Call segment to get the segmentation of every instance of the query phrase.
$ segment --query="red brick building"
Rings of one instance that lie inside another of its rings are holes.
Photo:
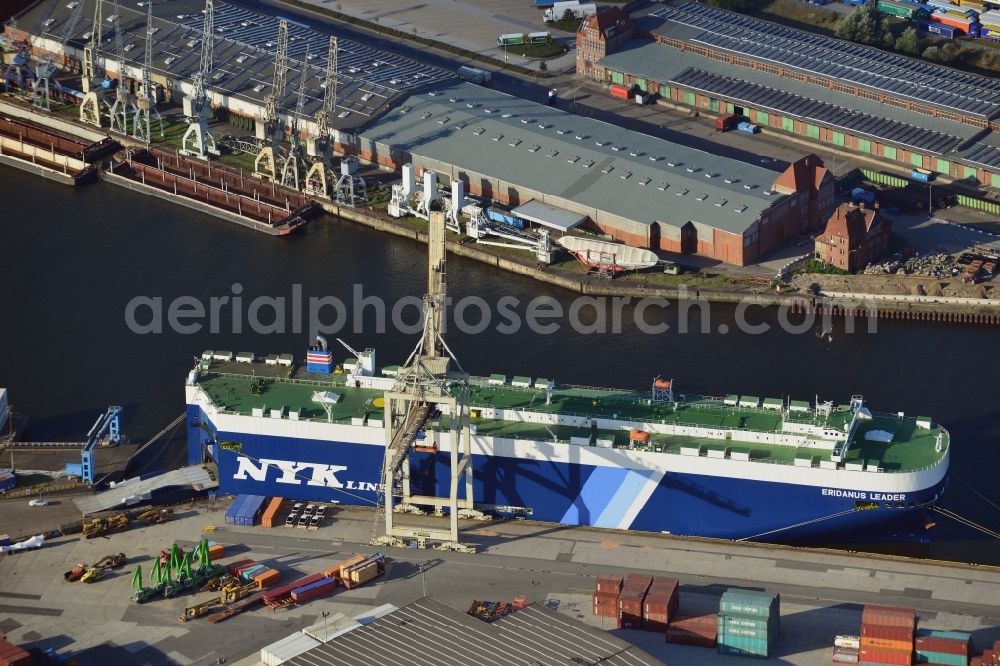
[[[887,252],[890,246],[891,230],[891,223],[879,215],[878,204],[873,208],[866,207],[863,202],[858,204],[846,203],[840,205],[827,222],[825,229],[815,241],[815,258],[825,264],[850,272],[858,271]]]
[[[589,16],[583,21],[576,35],[576,45],[577,55],[576,72],[593,77],[592,72],[596,63],[608,54],[617,50],[631,40],[634,34],[634,25],[630,18],[618,7],[612,7],[593,16]]]

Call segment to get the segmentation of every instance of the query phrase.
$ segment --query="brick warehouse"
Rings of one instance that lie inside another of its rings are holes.
[[[704,152],[467,83],[457,83],[426,93],[416,93],[361,131],[353,150],[364,158],[396,169],[408,161],[421,169],[434,169],[445,183],[457,178],[465,182],[470,193],[517,205],[533,199],[588,216],[593,228],[634,246],[704,256],[737,265],[749,265],[792,236],[820,228],[834,206],[834,182],[816,155],[805,156],[781,173],[756,165]]]
[[[673,103],[711,113],[738,113],[770,131],[785,132],[885,161],[898,166],[940,173],[974,184],[1000,188],[1000,140],[995,131],[1000,125],[1000,81],[769,23],[690,2],[674,2],[638,20],[653,41],[637,39],[607,55],[583,74],[607,84],[618,83],[654,92]]]

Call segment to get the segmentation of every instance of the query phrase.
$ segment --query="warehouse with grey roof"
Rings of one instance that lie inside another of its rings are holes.
[[[710,113],[741,115],[768,131],[785,132],[878,159],[905,169],[921,169],[992,187],[1000,187],[1000,157],[989,149],[994,131],[1000,128],[1000,84],[998,80],[771,23],[685,0],[678,0],[656,8],[639,22],[654,41],[638,39],[578,71],[605,83],[635,87],[657,94],[674,104]]]

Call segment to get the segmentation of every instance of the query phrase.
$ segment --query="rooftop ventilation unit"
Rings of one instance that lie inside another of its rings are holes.
[[[637,157],[641,156],[641,152],[637,150],[633,150],[629,153],[631,157]]]
[[[738,213],[742,213],[746,211],[748,207],[747,205],[741,205],[735,208],[734,207],[734,211]]]
[[[648,159],[651,161],[655,162],[661,160],[659,159],[663,159],[661,157],[653,155],[650,155]]]
[[[664,181],[657,188],[658,190],[663,191],[664,191],[669,188],[669,184],[668,183]]]
[[[593,166],[595,162],[592,160],[587,160],[581,165],[585,168],[589,168]]]
[[[627,171],[621,175],[621,179],[625,180],[631,177],[632,173],[631,171]]]
[[[707,199],[709,195],[705,194],[700,194],[702,195],[699,195],[695,198],[699,201],[703,201]]]
[[[503,137],[502,133],[497,133],[493,138],[493,140],[498,142],[503,139]]]
[[[613,166],[609,164],[602,168],[602,173],[607,174],[614,170]]]
[[[420,117],[423,119],[429,119],[427,118],[431,117],[431,113],[426,111],[422,113]]]
[[[639,185],[644,186],[648,185],[651,181],[651,178],[647,177],[646,177],[639,181]]]
[[[521,143],[520,139],[515,138],[508,144],[512,147],[516,147]]]
[[[236,58],[236,62],[240,64],[244,63],[248,59],[249,55],[243,54]]]
[[[739,178],[727,177],[724,180],[725,183],[730,184],[734,184],[739,182]]]
[[[512,114],[508,112],[509,113],[504,113],[500,116],[504,118],[510,118],[514,116]]]
[[[253,86],[253,91],[257,93],[260,93],[264,89],[266,84],[262,83],[258,83],[257,85]]]
[[[481,127],[479,127],[472,131],[477,137],[485,132],[485,128]]]
[[[549,157],[554,157],[558,155],[560,153],[556,150],[554,149],[547,153],[548,158]]]
[[[347,110],[345,110],[340,112],[337,116],[339,119],[343,119],[347,118],[350,114],[351,112]]]
[[[757,186],[753,184],[746,183],[743,187],[747,190],[751,190],[756,188]]]
[[[528,118],[522,118],[521,121],[522,124],[528,124],[533,122],[533,120]]]
[[[496,110],[492,107],[488,106],[484,108],[484,112],[488,114],[491,114],[496,112]]]
[[[442,117],[437,120],[438,124],[439,124],[443,125],[447,123],[449,119],[449,117]]]
[[[686,167],[686,171],[690,173],[696,173],[701,170],[700,169],[700,168],[693,166],[688,166],[690,167]]]
[[[575,137],[576,140],[581,140],[581,141],[587,138],[585,135],[580,134],[576,134]]]
[[[369,92],[368,92],[364,94],[363,94],[361,98],[362,101],[367,101],[371,99],[373,97],[373,93]]]
[[[687,194],[689,189],[683,188],[679,190],[674,193],[678,196],[683,196]]]
[[[712,178],[716,176],[717,174],[714,173],[709,171],[706,171],[704,175],[705,175],[706,178]]]
[[[716,201],[715,205],[718,207],[723,207],[728,203],[727,200],[722,200]]]
[[[624,147],[616,144],[612,146],[612,150],[618,152],[623,151]]]
[[[537,145],[532,145],[528,150],[529,152],[534,153],[541,149],[540,145],[535,144]]]
[[[558,135],[565,135],[568,131],[568,130],[561,128],[556,130]]]
[[[574,156],[572,157],[567,159],[567,163],[574,164],[580,159],[579,156]]]
[[[606,146],[609,142],[607,141],[602,140],[599,140],[595,141],[595,145],[602,147]]]
[[[172,65],[176,60],[177,58],[174,56],[170,56],[164,59],[164,64],[168,66]]]

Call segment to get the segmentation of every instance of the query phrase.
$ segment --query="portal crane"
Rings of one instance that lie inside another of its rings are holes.
[[[337,88],[338,46],[337,37],[331,35],[329,46],[326,72],[323,86],[324,90],[323,104],[316,116],[317,133],[307,141],[307,153],[313,162],[306,175],[304,191],[308,194],[330,198],[328,173],[331,168],[333,142],[330,124],[332,115],[336,109]]]
[[[80,107],[80,121],[100,127],[101,121],[102,106],[106,104],[104,97],[104,74],[98,75],[98,61],[101,57],[101,47],[103,32],[103,0],[95,0],[95,5],[91,29],[88,41],[84,48],[81,83],[84,95]]]
[[[87,435],[87,440],[82,450],[81,471],[81,480],[85,483],[94,483],[94,473],[93,464],[94,458],[94,450],[99,443],[112,443],[117,444],[122,441],[122,435],[120,429],[120,423],[123,407],[113,405],[108,408],[104,415],[99,416]]]
[[[281,179],[281,185],[298,191],[300,189],[299,164],[302,157],[302,151],[299,136],[299,120],[303,112],[309,55],[308,46],[303,61],[295,109],[290,121],[289,149],[282,166]]]
[[[277,182],[277,162],[275,152],[284,132],[279,116],[279,111],[284,100],[287,76],[288,24],[286,20],[279,20],[277,48],[272,86],[265,102],[263,116],[256,124],[257,138],[265,142],[255,160],[254,175],[273,182]]]
[[[153,31],[152,20],[152,0],[147,0],[147,19],[145,51],[139,91],[134,115],[133,130],[132,136],[149,144],[152,136],[151,114],[155,115],[159,125],[159,132],[161,139],[164,135],[164,126],[162,117],[156,107],[157,98],[155,85],[151,81]]]
[[[210,155],[220,155],[215,138],[208,126],[208,118],[211,112],[211,103],[208,95],[207,84],[213,69],[214,47],[214,0],[206,0],[205,16],[201,40],[201,51],[199,63],[199,70],[195,75],[192,83],[193,89],[191,95],[183,97],[183,110],[188,122],[188,127],[182,139],[181,154],[208,160]]]
[[[58,91],[62,91],[61,86],[53,76],[57,68],[54,61],[54,56],[50,55],[37,65],[35,80],[32,85],[33,89],[33,107],[46,111],[51,111],[50,96],[51,86],[55,87]],[[69,39],[75,34],[75,30],[83,13],[84,0],[77,0],[71,4],[72,10],[67,20],[60,37],[60,43],[64,52]]]
[[[117,74],[115,93],[115,99],[111,107],[110,118],[110,128],[112,132],[128,135],[128,121],[130,110],[133,114],[137,107],[132,100],[126,85],[125,70],[125,54],[122,39],[120,21],[121,23],[120,10],[118,0],[113,0],[113,14],[114,39]]]

